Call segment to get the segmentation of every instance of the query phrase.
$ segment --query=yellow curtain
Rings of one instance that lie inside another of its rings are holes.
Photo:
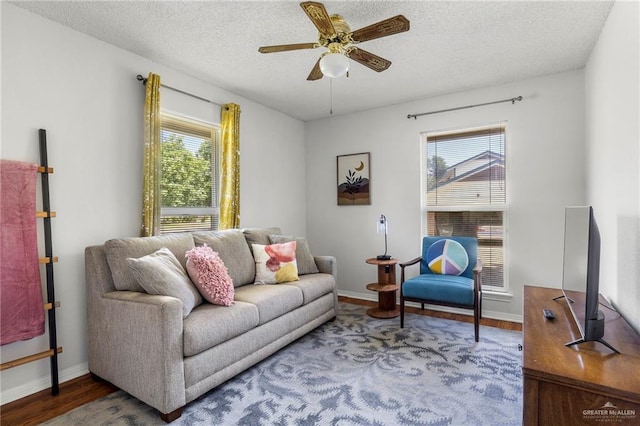
[[[143,191],[143,203],[141,236],[148,236],[156,235],[160,230],[160,133],[161,128],[160,107],[160,76],[150,72],[146,84],[144,116]]]
[[[240,224],[240,151],[239,128],[240,106],[236,104],[230,103],[222,106],[221,112],[222,168],[222,182],[220,206],[220,212],[219,229],[239,228]]]

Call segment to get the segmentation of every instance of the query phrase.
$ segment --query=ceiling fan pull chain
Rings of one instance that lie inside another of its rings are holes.
[[[333,113],[333,99],[332,84],[333,78],[329,78],[330,86],[330,115],[334,114]]]

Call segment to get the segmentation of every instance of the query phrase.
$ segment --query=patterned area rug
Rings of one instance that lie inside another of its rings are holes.
[[[180,418],[171,424],[178,425],[520,425],[522,418],[522,387],[520,342],[522,333],[489,327],[480,327],[480,343],[473,342],[473,324],[416,315],[407,314],[404,330],[399,328],[399,319],[378,320],[367,316],[365,307],[341,303],[338,319],[324,325],[255,366],[188,405]],[[45,424],[53,425],[162,425],[157,411],[120,391],[76,409]]]

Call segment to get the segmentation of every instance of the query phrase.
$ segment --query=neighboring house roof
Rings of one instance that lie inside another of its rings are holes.
[[[432,205],[447,206],[445,205],[490,204],[505,200],[504,155],[490,151],[485,151],[447,168],[437,186],[427,192],[427,203]]]
[[[488,150],[460,162],[447,168],[441,179],[438,180],[438,186],[440,187],[450,182],[467,179],[474,175],[493,167],[498,167],[504,170],[504,155]]]

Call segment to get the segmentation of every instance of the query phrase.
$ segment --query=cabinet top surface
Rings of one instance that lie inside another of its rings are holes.
[[[561,289],[524,286],[523,359],[523,371],[526,376],[558,381],[586,388],[607,388],[623,394],[629,398],[640,402],[640,338],[615,310],[603,309],[605,316],[605,332],[604,339],[622,353],[616,354],[600,342],[588,342],[568,347],[564,345],[581,337],[578,327],[564,298],[552,299],[562,295]],[[555,320],[546,320],[543,315],[543,309],[551,309],[555,315]]]

